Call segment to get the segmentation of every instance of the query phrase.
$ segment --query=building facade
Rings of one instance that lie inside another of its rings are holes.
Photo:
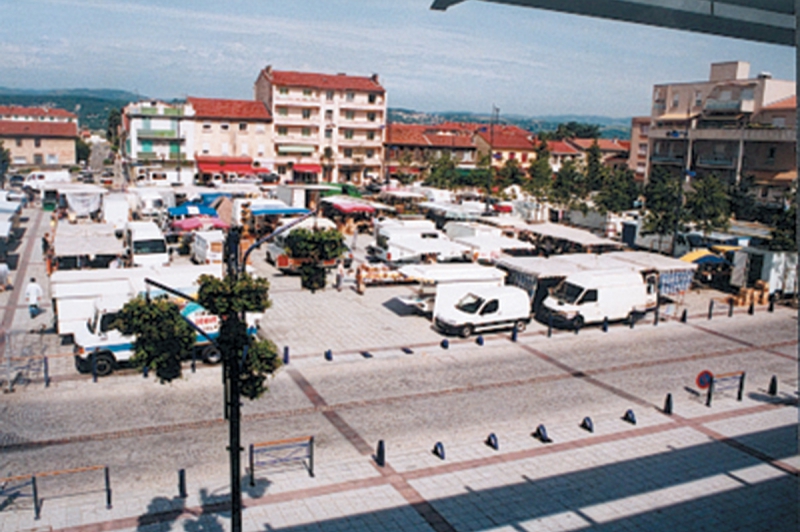
[[[275,152],[275,170],[285,181],[352,183],[358,185],[382,179],[383,148],[386,134],[387,96],[376,75],[366,77],[273,70],[270,65],[259,73],[254,87],[255,99],[265,104],[273,116],[273,140]]]
[[[192,163],[194,159],[195,147],[195,131],[193,110],[184,104],[170,104],[155,100],[130,103],[122,111],[121,147],[128,162],[135,165],[159,163],[163,166],[170,162],[174,165]]]
[[[18,168],[29,166],[43,167],[60,167],[71,166],[76,163],[76,140],[78,136],[78,120],[76,115],[62,109],[14,106],[0,106],[0,139],[4,148],[10,151],[11,167]]]
[[[640,183],[644,183],[648,174],[649,156],[649,133],[651,121],[650,116],[646,117],[633,117],[631,123],[631,132],[630,147],[627,164],[629,169],[633,170],[635,180]]]
[[[428,125],[391,123],[387,129],[385,150],[386,158],[386,175],[391,178],[402,174],[409,175],[419,175],[424,173],[434,161],[442,157],[448,157],[455,162],[457,168],[466,169],[475,168],[477,161],[477,148],[472,135],[478,126],[471,124],[446,124]]]
[[[501,168],[510,160],[516,160],[521,168],[527,169],[535,158],[536,140],[531,133],[517,126],[510,125],[490,124],[480,126],[476,132],[474,138],[479,156],[491,155],[491,163],[494,168]]]
[[[653,103],[649,133],[650,151],[649,172],[660,166],[677,175],[694,175],[713,174],[729,183],[739,182],[743,177],[754,176],[762,189],[757,196],[764,203],[771,203],[781,196],[796,174],[795,148],[796,142],[795,109],[788,103],[795,95],[795,81],[775,80],[768,72],[749,77],[749,64],[745,62],[712,63],[709,81],[655,85],[653,91]]]

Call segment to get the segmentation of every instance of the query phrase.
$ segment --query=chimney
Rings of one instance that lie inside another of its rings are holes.
[[[272,74],[272,65],[270,64],[266,66],[265,71],[265,72],[268,76]]]
[[[377,84],[379,83],[379,77],[377,73],[373,73],[371,77],[372,81]]]

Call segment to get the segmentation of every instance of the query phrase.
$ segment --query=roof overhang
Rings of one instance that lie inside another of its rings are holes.
[[[490,2],[542,9],[695,32],[781,45],[795,46],[795,0],[697,0],[689,3],[684,0],[484,0]],[[465,0],[434,0],[430,8],[442,11]]]

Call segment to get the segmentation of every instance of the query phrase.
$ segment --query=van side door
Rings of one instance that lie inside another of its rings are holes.
[[[580,313],[583,317],[585,322],[588,323],[602,320],[604,316],[599,303],[597,289],[587,289],[579,299],[578,304],[580,307]]]
[[[493,299],[486,302],[479,312],[480,320],[476,325],[481,326],[490,326],[495,325],[500,318],[500,307],[498,299]]]

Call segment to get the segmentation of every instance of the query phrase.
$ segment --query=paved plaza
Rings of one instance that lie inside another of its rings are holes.
[[[655,325],[651,315],[634,326],[613,323],[608,332],[590,326],[575,334],[534,323],[514,341],[508,331],[486,335],[484,344],[452,337],[446,350],[427,318],[408,312],[395,298],[409,292],[410,286],[369,287],[362,297],[347,283],[342,292],[330,288],[314,294],[300,290],[298,277],[280,275],[258,257],[256,271],[270,279],[272,306],[266,313],[259,332],[289,350],[290,362],[275,377],[265,398],[242,405],[242,444],[314,436],[314,477],[304,461],[257,467],[253,485],[243,469],[244,525],[247,531],[348,531],[697,530],[794,531],[798,529],[798,409],[797,314],[789,308],[736,310],[731,318],[720,299],[712,320],[707,319],[709,301],[721,294],[704,291],[686,295],[687,323],[680,323],[677,312]],[[17,290],[1,294],[7,353],[18,367],[47,355],[51,382],[47,388],[36,364],[0,403],[0,477],[21,477],[0,485],[0,532],[35,530],[101,531],[229,530],[227,434],[219,366],[184,367],[184,378],[166,386],[128,370],[97,381],[76,372],[69,352],[48,329],[51,310],[31,321],[19,294],[28,276],[45,278],[38,238],[47,228],[47,217],[28,209],[14,280]],[[35,520],[29,475],[107,465],[113,502],[108,509],[102,468],[39,478],[40,518]],[[710,406],[695,379],[703,369],[718,375],[745,373],[741,401],[737,400],[739,379],[722,380]],[[379,441],[385,444],[385,465],[375,460]],[[179,470],[185,471],[186,497],[180,497]],[[543,425],[549,441],[532,436]],[[771,377],[776,376],[777,394],[769,394]],[[672,400],[672,414],[664,412],[668,393]],[[496,437],[497,449],[486,443],[490,433]],[[440,442],[444,457],[431,452]],[[588,416],[593,430],[580,426]]]

